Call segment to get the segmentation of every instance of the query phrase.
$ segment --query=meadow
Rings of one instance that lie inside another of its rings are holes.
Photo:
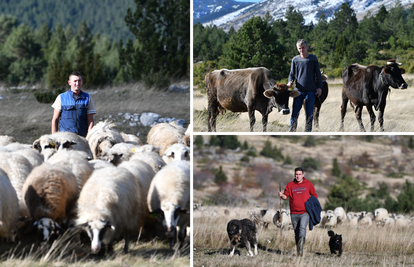
[[[412,226],[405,228],[391,227],[393,228],[361,227],[352,227],[345,224],[332,229],[337,234],[341,234],[343,241],[343,255],[339,257],[331,254],[328,246],[329,238],[326,229],[316,227],[311,231],[307,230],[307,234],[303,257],[297,257],[293,230],[284,230],[281,237],[280,229],[275,226],[272,221],[275,210],[269,209],[264,221],[270,222],[268,228],[260,232],[258,255],[253,257],[247,256],[247,251],[245,247],[237,247],[234,257],[229,257],[230,245],[226,229],[229,220],[248,218],[249,207],[237,207],[209,206],[203,211],[194,211],[194,266],[319,266],[410,266],[414,265],[414,231]],[[230,215],[225,215],[224,209],[230,210]]]
[[[56,240],[46,253],[40,253],[38,246],[38,234],[34,231],[28,233],[20,232],[16,243],[9,243],[4,239],[0,241],[0,266],[118,266],[190,266],[190,248],[187,244],[176,254],[169,249],[169,241],[154,234],[143,231],[141,235],[131,239],[128,254],[123,254],[124,240],[120,240],[114,244],[114,253],[101,258],[91,253],[89,237],[83,232],[81,242],[77,241],[67,233]],[[190,121],[190,95],[188,91],[183,93],[169,90],[146,89],[141,82],[115,87],[107,87],[83,90],[90,93],[94,101],[97,113],[94,117],[96,123],[102,120],[110,119],[119,124],[114,129],[130,134],[140,134],[141,141],[145,143],[147,134],[152,127],[140,126],[131,127],[128,122],[124,122],[121,113],[133,113],[153,112],[165,117],[185,119],[187,128]],[[7,135],[15,137],[18,142],[29,144],[44,134],[50,134],[53,110],[50,104],[38,103],[33,95],[34,89],[11,89],[7,85],[0,85],[0,135]],[[188,80],[174,81],[177,86],[190,84]],[[36,86],[41,89],[41,84]]]
[[[408,84],[408,90],[391,89],[387,97],[387,104],[384,113],[384,128],[385,132],[414,132],[414,124],[411,123],[414,110],[411,99],[414,95],[413,87],[414,83],[414,74],[403,75],[403,77]],[[313,131],[324,132],[339,132],[342,100],[342,79],[328,79],[329,93],[327,98],[322,105],[319,118],[319,129],[313,129]],[[235,113],[228,111],[223,115],[218,115],[217,120],[217,132],[249,132],[249,118],[247,113]],[[207,132],[207,95],[204,88],[194,89],[193,108],[194,115],[193,126],[194,132]],[[290,124],[290,115],[281,115],[275,109],[269,114],[267,132],[288,132]],[[348,102],[347,111],[344,121],[344,132],[360,132],[356,119],[354,111]],[[366,108],[363,108],[362,119],[366,130],[370,132],[370,119]],[[262,127],[261,114],[255,111],[256,122],[254,128],[254,132],[262,132]],[[305,124],[305,114],[302,108],[298,122],[298,132],[303,132]],[[379,132],[379,124],[376,119],[374,131]],[[293,100],[289,100],[289,107],[291,108]],[[377,117],[379,112],[374,111]]]

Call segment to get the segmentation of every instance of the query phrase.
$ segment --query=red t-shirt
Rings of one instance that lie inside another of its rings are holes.
[[[305,202],[312,196],[318,197],[316,193],[315,189],[312,183],[304,177],[301,183],[297,183],[296,179],[293,181],[288,183],[285,189],[284,193],[289,199],[290,208],[291,214],[301,214],[306,213]]]

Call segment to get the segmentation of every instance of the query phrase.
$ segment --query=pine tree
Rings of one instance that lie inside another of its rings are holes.
[[[333,163],[332,174],[333,176],[340,177],[341,175],[341,170],[336,157],[335,159],[334,157]]]
[[[201,135],[197,135],[194,140],[194,144],[196,147],[201,148],[204,144],[204,140],[202,136]]]

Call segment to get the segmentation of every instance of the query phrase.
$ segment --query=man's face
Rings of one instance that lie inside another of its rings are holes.
[[[82,78],[81,76],[71,75],[69,79],[68,84],[70,85],[71,89],[71,91],[75,92],[79,92],[82,85]]]
[[[301,171],[296,171],[295,174],[295,178],[297,182],[301,182],[302,181],[304,177],[304,173]]]
[[[303,44],[299,46],[297,46],[297,48],[302,58],[303,57],[307,57],[308,55],[307,50],[308,52],[308,46],[304,44]]]

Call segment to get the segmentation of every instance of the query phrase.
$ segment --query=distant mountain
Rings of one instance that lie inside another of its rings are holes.
[[[254,16],[264,16],[269,11],[270,15],[275,19],[283,18],[290,5],[303,14],[306,24],[316,23],[319,16],[324,13],[328,20],[332,17],[334,13],[344,2],[351,2],[351,7],[355,10],[358,20],[361,20],[367,13],[376,14],[383,4],[388,10],[394,6],[399,1],[400,1],[403,6],[408,8],[413,4],[414,0],[356,0],[351,1],[347,0],[265,0],[260,2],[251,4],[243,8],[221,15],[220,17],[212,18],[203,22],[203,25],[208,25],[212,24],[219,26],[227,31],[233,26],[237,30],[249,19]],[[214,1],[212,0],[202,1],[196,0],[202,3],[204,7],[208,6],[211,11],[223,5],[227,1],[218,0]]]
[[[233,0],[193,0],[193,23],[195,24],[199,22],[201,23],[205,23],[209,21],[212,21],[229,13],[235,12],[253,4],[253,2],[237,2]]]

